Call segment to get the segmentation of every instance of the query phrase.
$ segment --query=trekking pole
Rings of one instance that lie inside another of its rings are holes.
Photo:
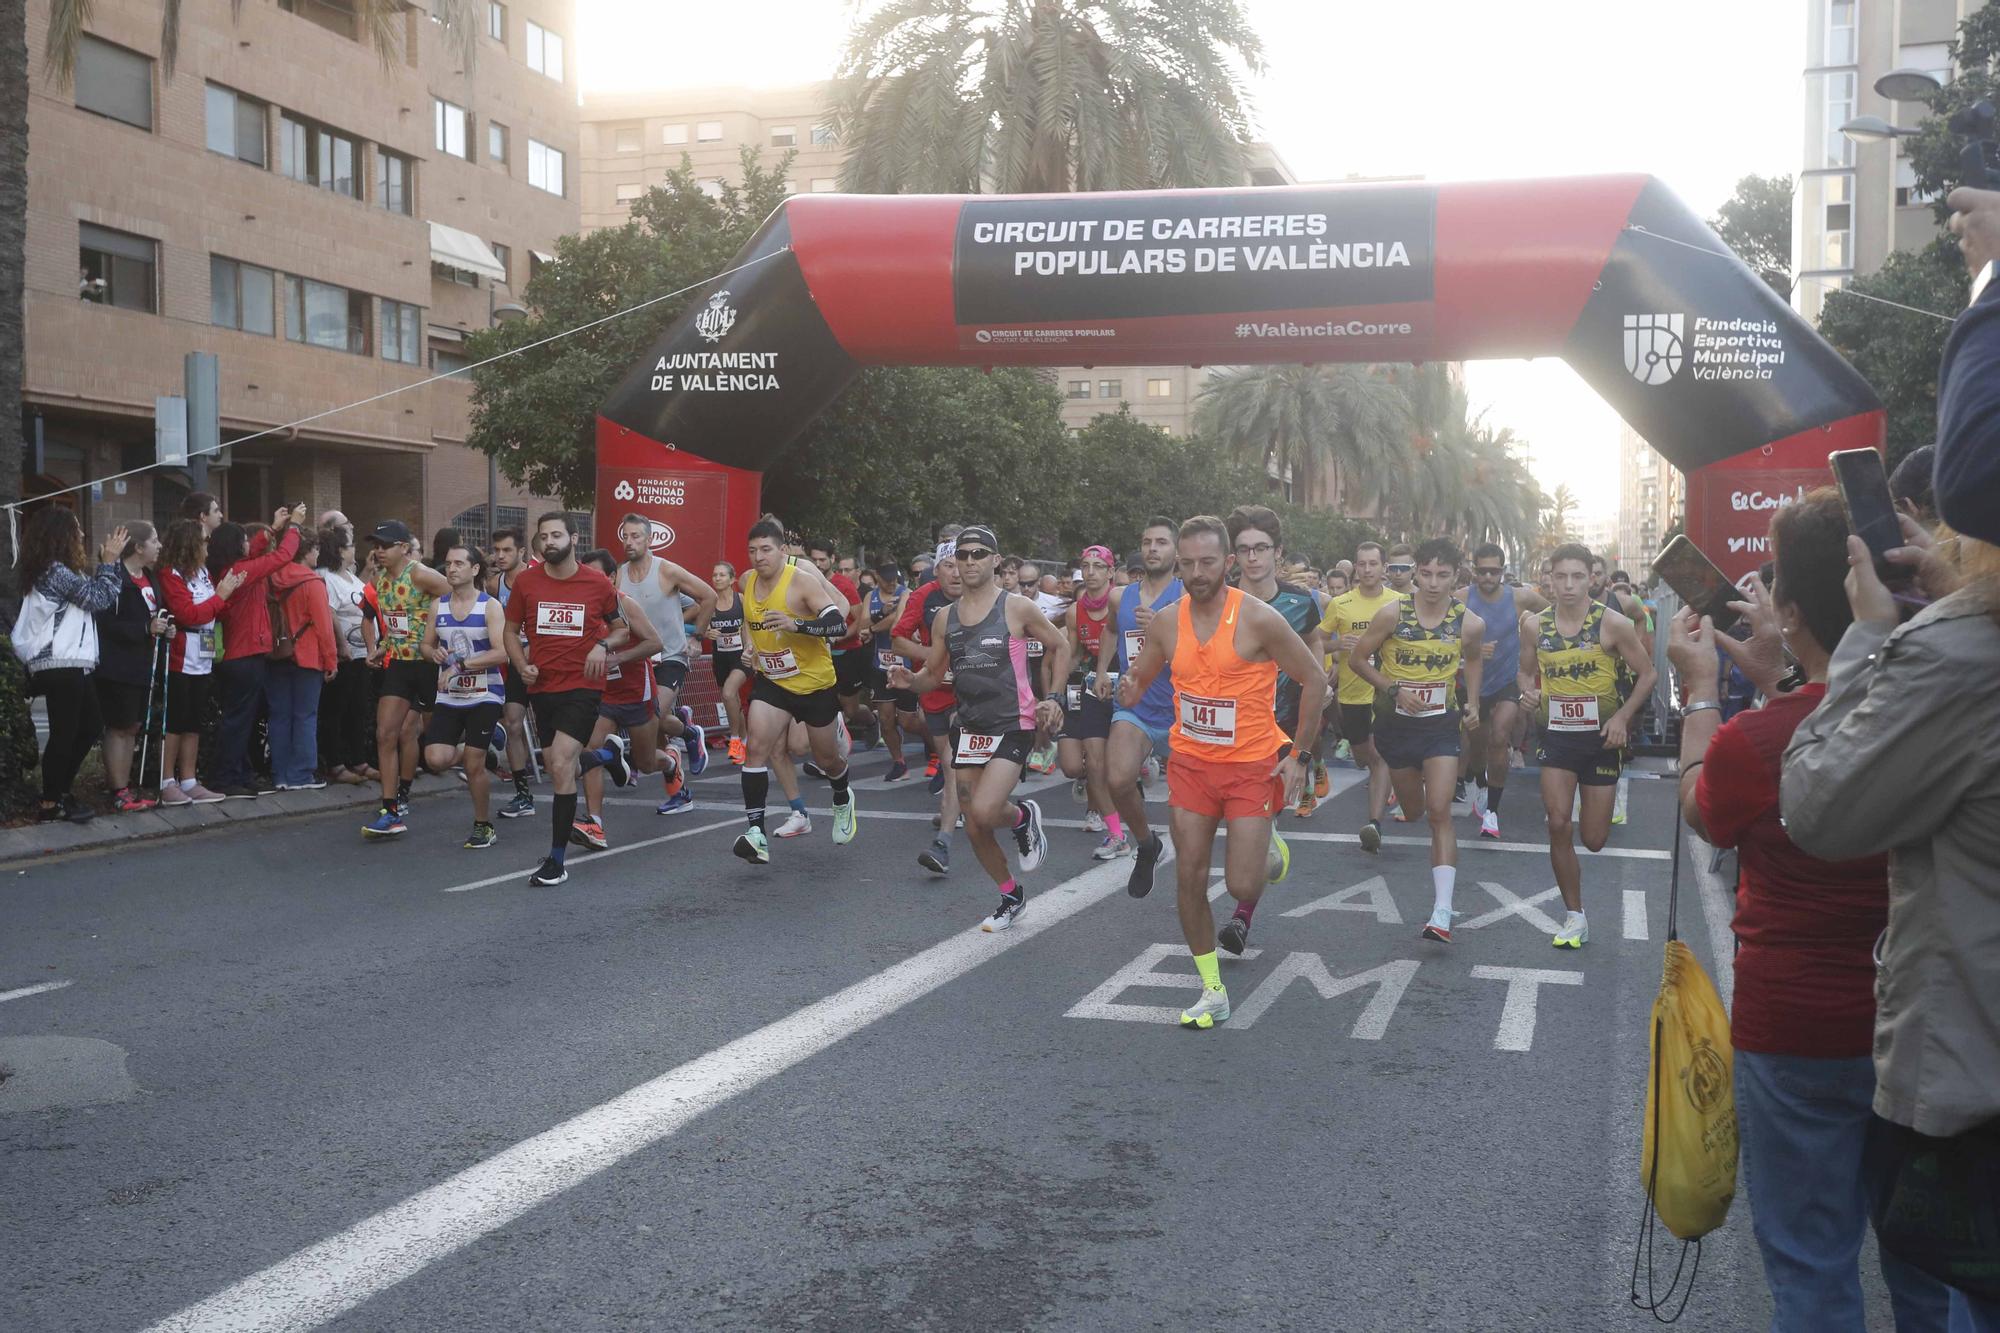
[[[131,785],[135,788],[143,788],[145,769],[150,749],[153,709],[161,646],[165,642],[161,636],[154,636],[152,650],[149,660],[149,674],[145,714],[141,735],[138,765],[131,777]]]
[[[168,780],[166,770],[168,739],[171,734],[169,727],[170,680],[171,674],[171,644],[163,644],[161,711],[160,733],[162,742],[159,759],[159,773],[160,789],[163,795],[165,785]]]

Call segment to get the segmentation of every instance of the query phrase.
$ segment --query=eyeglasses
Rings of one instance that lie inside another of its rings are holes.
[[[1484,576],[1500,576],[1503,571],[1502,567],[1492,567],[1474,566],[1474,573]]]
[[[956,558],[962,561],[979,561],[991,558],[996,554],[993,550],[971,549],[961,549],[956,552]]]
[[[1268,542],[1253,545],[1239,544],[1234,548],[1237,556],[1266,556],[1272,553],[1275,548],[1273,544]]]
[[[1415,567],[1413,563],[1391,563],[1386,566],[1387,571],[1393,573],[1407,573],[1413,571]]]

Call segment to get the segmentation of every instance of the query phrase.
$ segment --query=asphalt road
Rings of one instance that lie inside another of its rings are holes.
[[[1638,1117],[1667,907],[1672,792],[1664,781],[1631,782],[1631,820],[1584,869],[1593,940],[1579,953],[1551,948],[1555,901],[1530,775],[1519,775],[1503,814],[1510,842],[1480,845],[1464,816],[1456,944],[1417,939],[1431,896],[1422,839],[1406,828],[1375,858],[1354,845],[1362,795],[1345,789],[1308,822],[1285,818],[1295,869],[1261,904],[1249,958],[1224,962],[1236,1017],[1210,1034],[1181,1032],[1168,1019],[1196,985],[1174,920],[1170,870],[1144,902],[1122,892],[1127,862],[1096,870],[1065,782],[1041,792],[1054,846],[1015,932],[979,934],[992,895],[962,840],[949,881],[916,868],[932,805],[921,784],[860,780],[861,837],[836,849],[829,818],[754,869],[728,854],[740,817],[733,770],[717,764],[690,814],[658,819],[650,784],[606,811],[613,853],[573,856],[567,886],[530,889],[547,820],[503,822],[496,850],[460,850],[468,813],[457,795],[420,800],[400,843],[364,843],[351,812],[0,871],[0,1192],[0,1325],[21,1330],[276,1329],[1641,1329],[1654,1322],[1627,1299],[1639,1220]],[[1757,1329],[1769,1314],[1741,1195],[1728,1225],[1707,1240],[1684,1328]],[[1683,866],[1680,929],[1727,993],[1727,889]]]

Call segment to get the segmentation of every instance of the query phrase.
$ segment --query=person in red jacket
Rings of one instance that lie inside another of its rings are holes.
[[[270,581],[292,640],[292,657],[270,661],[266,681],[272,766],[278,790],[322,789],[327,783],[318,778],[318,708],[323,685],[337,674],[340,662],[329,597],[315,567],[319,541],[318,532],[302,530],[295,560],[273,571]]]
[[[196,766],[201,733],[213,696],[214,669],[220,654],[220,617],[228,599],[242,584],[241,574],[230,574],[217,586],[207,570],[208,532],[200,518],[183,518],[167,527],[159,568],[161,593],[175,629],[168,646],[169,666],[165,712],[166,733],[163,746],[161,806],[170,806],[221,802],[225,797],[196,781]]]
[[[223,658],[216,671],[223,713],[218,742],[217,776],[224,797],[253,798],[263,793],[254,783],[248,750],[259,703],[266,700],[267,655],[273,646],[266,587],[272,574],[295,558],[306,510],[303,505],[275,512],[271,542],[250,544],[242,526],[225,521],[210,536],[208,568],[213,578],[242,575],[238,593],[226,600],[221,616]]]

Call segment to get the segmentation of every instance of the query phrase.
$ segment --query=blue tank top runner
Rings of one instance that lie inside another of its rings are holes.
[[[1118,631],[1117,658],[1121,674],[1129,669],[1143,641],[1135,618],[1142,589],[1137,582],[1121,589],[1117,610]],[[1132,712],[1149,727],[1163,729],[1172,725],[1174,710],[1174,692],[1170,666],[1160,672]],[[1176,577],[1150,606],[1156,612],[1177,602],[1183,594],[1183,584]]]
[[[1491,698],[1516,682],[1520,657],[1518,629],[1519,615],[1512,586],[1503,584],[1498,598],[1490,602],[1480,595],[1475,582],[1468,589],[1464,601],[1467,608],[1480,617],[1485,626],[1484,642],[1493,645],[1492,655],[1486,661],[1481,690],[1482,699]]]

